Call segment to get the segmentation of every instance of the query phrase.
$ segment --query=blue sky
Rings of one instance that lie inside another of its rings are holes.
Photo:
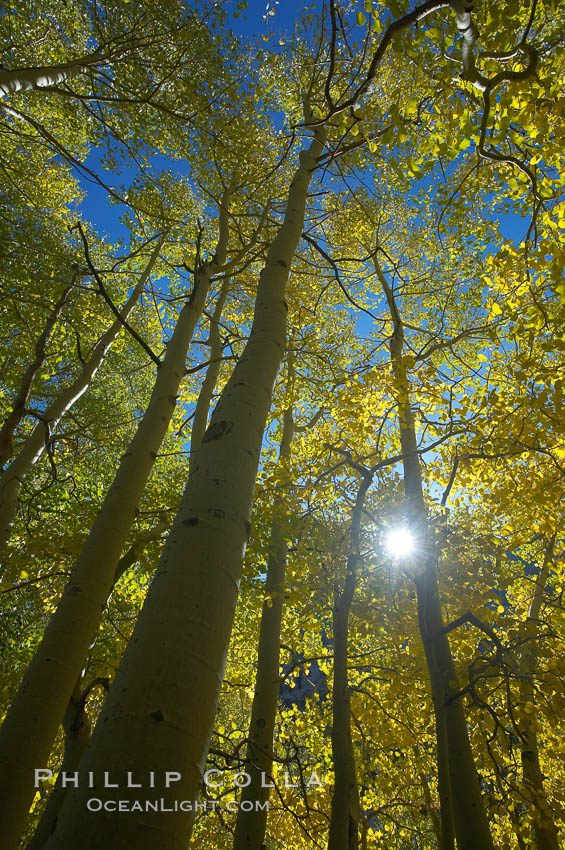
[[[255,42],[264,36],[291,33],[302,11],[307,7],[311,8],[316,4],[299,0],[248,0],[247,9],[238,9],[242,4],[237,0],[230,0],[226,3],[227,13],[227,24],[238,36]],[[112,240],[119,238],[127,240],[129,231],[120,223],[120,217],[124,211],[122,205],[109,205],[106,191],[94,182],[80,177],[80,184],[87,194],[81,208],[86,218],[90,219],[101,235],[105,235]],[[526,233],[529,221],[510,213],[498,216],[503,237],[519,242]],[[98,154],[95,150],[87,159],[86,164],[112,185],[127,184],[135,175],[133,170],[126,169],[119,175],[105,175],[99,164]],[[186,173],[182,163],[170,161],[164,155],[153,158],[153,166],[156,170],[170,168],[173,172]]]
[[[312,3],[306,4],[301,0],[281,0],[277,5],[276,0],[249,0],[247,10],[240,13],[238,18],[230,17],[230,27],[238,34],[249,37],[255,37],[264,35],[271,31],[292,31],[301,10]],[[237,0],[232,0],[233,9],[237,12]],[[270,14],[273,10],[275,14]]]
[[[253,0],[249,0],[246,10],[237,10],[238,0],[228,0],[228,26],[240,37],[254,41],[267,35],[292,32],[302,10],[308,5],[302,0]],[[113,240],[120,238],[127,240],[129,231],[120,223],[120,217],[124,211],[120,205],[109,205],[106,191],[96,183],[84,177],[79,177],[79,182],[87,196],[80,207],[85,217],[91,221],[101,236],[104,235]],[[85,164],[111,185],[127,184],[135,176],[134,171],[125,170],[119,175],[105,175],[100,167],[98,154],[94,150],[87,159]],[[153,159],[153,167],[160,169],[170,168],[174,172],[183,172],[182,163],[169,161],[166,157],[160,156]]]

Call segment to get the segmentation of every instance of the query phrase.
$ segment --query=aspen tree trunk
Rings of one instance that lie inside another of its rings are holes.
[[[281,522],[275,517],[285,502],[281,494],[275,497],[273,508],[275,515],[271,528],[264,600],[262,610],[258,648],[257,670],[248,736],[245,762],[242,768],[252,778],[248,786],[242,789],[240,804],[264,804],[269,800],[270,790],[267,784],[272,783],[273,745],[278,698],[280,689],[280,638],[287,560],[287,548]],[[267,818],[267,810],[253,808],[247,811],[240,807],[238,811],[233,846],[234,850],[260,850],[264,846]],[[284,470],[290,455],[294,426],[292,405],[285,409],[283,416],[283,428],[278,461]],[[287,387],[287,395],[291,390],[294,374],[291,351],[289,352]]]
[[[0,551],[9,539],[18,504],[19,495],[24,477],[41,456],[45,448],[46,441],[54,430],[63,416],[86,391],[102,363],[107,352],[123,328],[122,322],[117,318],[95,345],[91,353],[76,378],[57,397],[44,412],[42,419],[34,428],[16,455],[0,477]],[[166,235],[163,235],[159,240],[145,268],[120,313],[121,320],[126,320],[136,305],[157,260]]]
[[[440,840],[438,844],[438,850],[455,850],[454,823],[450,784],[447,732],[445,720],[445,713],[442,707],[438,704],[437,711],[434,705],[434,714],[436,734],[436,744],[437,754],[436,758],[438,778],[438,793],[440,804],[439,820],[440,824]]]
[[[420,565],[414,578],[417,592],[419,626],[429,674],[438,740],[438,757],[444,758],[443,745],[446,749],[450,798],[454,832],[458,850],[494,850],[469,737],[461,698],[456,697],[459,685],[448,638],[444,631],[445,626],[437,581],[436,558],[423,491],[416,433],[410,400],[410,384],[403,358],[404,328],[393,293],[379,265],[375,253],[375,268],[388,304],[393,324],[393,333],[389,344],[399,422],[400,438],[403,462],[406,512],[420,552]],[[442,814],[442,826],[448,832],[449,816],[444,810]],[[447,790],[441,787],[440,804],[444,804]],[[441,775],[442,766],[440,760],[437,765]]]
[[[210,348],[210,361],[199,394],[195,409],[191,432],[189,475],[196,464],[199,449],[206,430],[212,397],[216,387],[220,369],[222,350],[222,344],[220,326],[220,321],[230,287],[230,279],[225,279],[221,287],[216,303],[213,315],[210,320],[209,338]]]
[[[59,774],[75,772],[86,749],[90,736],[90,726],[85,709],[85,698],[81,697],[82,676],[75,686],[62,722],[65,733],[64,755]],[[42,850],[47,840],[54,831],[58,815],[65,798],[67,789],[57,781],[46,806],[32,839],[28,845],[27,850]],[[112,586],[108,595],[108,599],[114,588],[126,571],[135,564],[148,543],[157,539],[168,530],[170,524],[168,516],[168,512],[164,511],[157,525],[141,534],[117,563]],[[205,392],[208,403],[213,391],[213,386],[210,392]],[[204,390],[200,389],[199,402]]]
[[[515,808],[510,808],[508,811],[509,816],[514,832],[514,837],[517,844],[518,850],[528,850],[528,846],[531,850],[531,845],[526,846],[526,843],[521,833],[521,828],[520,817]],[[501,779],[500,771],[496,770],[495,775],[495,779],[498,791],[503,798],[507,796],[507,789]]]
[[[359,485],[351,523],[351,544],[346,566],[346,576],[343,591],[337,597],[334,605],[333,623],[334,675],[332,698],[333,719],[331,739],[334,771],[334,785],[332,797],[328,844],[328,850],[355,850],[358,846],[358,833],[360,809],[355,757],[352,743],[350,697],[348,678],[348,640],[349,614],[357,583],[358,564],[360,557],[360,529],[364,500],[372,480],[372,474],[366,474]]]
[[[0,787],[4,788],[0,803],[0,821],[9,825],[4,833],[6,849],[15,847],[34,793],[34,768],[44,766],[77,677],[99,624],[100,616],[113,583],[117,564],[145,486],[175,408],[178,389],[186,369],[186,356],[196,326],[204,307],[212,276],[225,261],[228,237],[228,214],[224,203],[220,215],[220,234],[215,257],[196,271],[193,292],[182,309],[162,362],[159,367],[149,404],[122,459],[56,610],[49,623],[0,730]]]
[[[152,528],[146,531],[141,533],[125,554],[121,556],[116,566],[112,587],[109,593],[111,593],[123,574],[137,561],[149,542],[156,540],[164,534],[168,530],[170,523],[168,516],[168,512],[164,511],[161,516],[159,523]]]
[[[0,429],[0,466],[4,466],[12,453],[12,445],[14,433],[25,415],[34,380],[45,359],[47,342],[73,287],[68,285],[64,290],[47,319],[44,329],[38,338],[35,347],[35,356],[33,360],[25,369],[18,392],[15,398],[11,409]]]
[[[19,92],[56,85],[81,74],[93,67],[99,66],[106,61],[103,55],[97,54],[92,54],[69,62],[51,66],[32,67],[0,71],[0,95],[3,96]]]
[[[76,683],[63,718],[62,724],[65,733],[63,757],[61,767],[61,773],[72,773],[77,771],[82,757],[86,749],[90,735],[90,726],[85,707],[87,696],[92,687],[86,692],[82,692],[83,679],[81,675]],[[41,850],[54,830],[59,812],[65,797],[67,790],[58,780],[48,800],[43,813],[32,838],[27,846],[27,850]],[[103,684],[101,680],[94,684]]]
[[[369,823],[369,818],[365,815],[361,814],[361,850],[367,850],[368,831]]]
[[[462,704],[455,696],[459,689],[456,672],[447,636],[442,634],[444,624],[434,564],[425,564],[416,581],[420,632],[425,652],[437,725],[443,725],[445,729],[451,810],[453,814],[453,829],[459,850],[494,850],[482,799],[478,776],[470,743]],[[442,828],[450,827],[448,817],[442,812]]]
[[[197,801],[219,696],[238,591],[243,558],[250,529],[250,516],[263,435],[272,396],[273,385],[283,356],[287,308],[284,299],[290,264],[302,232],[308,188],[325,140],[320,128],[309,148],[301,153],[299,165],[290,188],[285,218],[272,244],[259,282],[253,323],[247,345],[218,401],[199,451],[198,462],[189,480],[152,584],[82,763],[82,771],[111,771],[124,784],[127,771],[146,780],[148,771],[156,771],[156,790],[120,788],[120,798],[143,807],[148,796],[162,799],[165,807],[176,800]],[[115,815],[106,811],[90,812],[85,805],[93,792],[83,786],[67,795],[57,829],[46,848],[123,850],[132,846],[139,850],[186,850],[195,812],[133,810]],[[166,789],[163,780],[163,770],[178,771],[182,778]],[[96,797],[105,800],[116,792],[97,786]]]
[[[534,810],[532,814],[536,850],[559,850],[560,845],[557,831],[544,788],[544,779],[540,764],[535,706],[536,702],[535,689],[535,681],[538,665],[537,646],[532,634],[522,650],[519,660],[519,683],[520,703],[522,708],[521,733],[521,758],[524,783],[530,794]],[[534,593],[526,621],[526,625],[531,625],[533,634],[537,629],[550,568],[552,563],[555,536],[546,545],[542,567],[536,579]]]
[[[85,677],[81,674],[74,688],[62,721],[62,725],[65,733],[64,750],[60,774],[76,772],[89,741],[91,729],[89,719],[85,709],[87,697],[94,686],[102,684],[108,689],[109,679],[98,679],[82,692]],[[41,850],[55,828],[58,816],[68,790],[57,780],[27,850]],[[159,538],[169,527],[168,515],[164,513],[157,525],[140,535],[130,548],[118,561],[110,594],[122,576],[137,560],[148,543]]]
[[[433,805],[427,778],[422,772],[420,775],[420,780],[427,810],[431,820],[438,850],[442,850],[444,843],[442,829],[441,819]]]

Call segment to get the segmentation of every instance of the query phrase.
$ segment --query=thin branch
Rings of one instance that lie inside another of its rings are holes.
[[[159,368],[162,362],[145,341],[132,327],[122,315],[109,296],[100,276],[92,261],[87,240],[81,222],[77,222],[70,230],[77,229],[83,244],[85,258],[89,269],[95,279],[101,293],[104,299],[120,323],[141,346],[155,363]]]

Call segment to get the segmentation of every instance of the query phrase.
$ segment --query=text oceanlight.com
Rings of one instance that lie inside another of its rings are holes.
[[[98,812],[102,811],[111,812],[186,812],[215,811],[220,808],[224,808],[231,812],[240,809],[244,811],[269,811],[269,801],[231,801],[223,802],[216,800],[206,800],[200,801],[180,800],[166,801],[162,798],[158,800],[133,801],[125,800],[102,800],[98,798],[91,798],[87,800],[86,807],[90,812]]]

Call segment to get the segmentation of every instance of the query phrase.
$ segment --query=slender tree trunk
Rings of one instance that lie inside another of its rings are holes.
[[[533,831],[537,850],[559,850],[560,845],[557,831],[544,787],[544,779],[540,764],[536,714],[535,680],[538,667],[537,645],[533,637],[525,643],[519,658],[519,689],[521,709],[521,756],[523,779],[531,800],[532,806]],[[537,630],[546,586],[553,557],[554,537],[546,545],[542,567],[536,580],[534,593],[526,622],[532,626],[532,631]]]
[[[440,826],[440,833],[439,850],[455,850],[455,841],[453,819],[452,798],[450,785],[449,762],[447,732],[444,709],[437,701],[437,708],[434,702],[434,712],[436,732],[436,755],[438,778],[438,795],[440,803],[440,812],[439,816]]]
[[[71,774],[77,771],[82,757],[87,747],[90,735],[90,725],[86,709],[86,701],[91,690],[97,685],[103,685],[108,689],[108,679],[97,679],[82,691],[83,679],[81,675],[76,683],[63,718],[62,723],[65,735],[63,756],[60,773],[32,838],[27,846],[27,850],[42,850],[55,828],[58,815],[67,791],[61,780],[61,774]]]
[[[361,830],[361,850],[367,850],[368,846],[367,842],[368,838],[369,818],[365,814],[361,814],[360,818]]]
[[[163,510],[159,523],[152,528],[146,531],[141,533],[125,554],[121,556],[117,564],[110,593],[111,593],[123,574],[137,561],[149,542],[156,540],[166,532],[170,524],[168,512]]]
[[[360,809],[355,757],[352,743],[350,697],[348,678],[348,641],[349,615],[357,583],[358,564],[360,557],[360,529],[364,500],[372,480],[372,474],[366,474],[359,485],[355,504],[352,514],[350,551],[347,559],[345,584],[342,592],[338,594],[334,605],[333,624],[334,675],[332,697],[333,718],[331,739],[334,776],[328,843],[328,850],[355,850],[358,846],[358,833]]]
[[[447,636],[442,634],[444,625],[434,565],[426,565],[416,580],[420,632],[425,652],[437,725],[444,724],[451,808],[453,815],[453,829],[456,838],[458,850],[494,850],[482,799],[478,776],[470,743],[462,703],[456,696],[459,686]],[[447,835],[451,832],[449,815],[442,811],[442,825]],[[441,750],[438,743],[438,755]],[[423,540],[420,534],[419,543]]]
[[[57,397],[47,408],[42,417],[0,478],[0,551],[9,539],[18,504],[19,495],[24,477],[41,456],[45,448],[46,442],[62,418],[87,389],[102,363],[107,352],[123,328],[122,322],[117,318],[96,344],[76,378]],[[164,234],[159,240],[144,270],[120,313],[121,320],[126,320],[136,305],[157,260],[165,238]]]
[[[438,773],[444,780],[440,798],[442,823],[446,837],[450,834],[450,816],[445,810],[447,780],[442,767],[446,749],[453,829],[459,850],[494,850],[471,746],[462,701],[457,696],[459,685],[448,638],[443,632],[445,627],[438,587],[435,548],[429,526],[423,490],[415,426],[410,401],[410,384],[403,358],[404,328],[393,293],[381,269],[375,253],[375,268],[388,304],[393,324],[393,333],[389,344],[399,421],[400,438],[403,461],[406,513],[420,553],[420,564],[415,579],[417,593],[419,626],[429,674],[438,740]]]
[[[518,850],[528,850],[528,847],[531,849],[531,845],[527,847],[521,832],[520,815],[514,807],[511,807],[508,812],[509,816],[514,832],[514,836],[517,844]],[[496,765],[495,772],[495,781],[501,797],[506,798],[508,791],[502,780],[500,771]]]
[[[81,674],[74,688],[62,721],[65,737],[63,758],[58,778],[38,825],[26,850],[42,850],[50,835],[54,832],[59,812],[65,799],[67,789],[60,780],[61,774],[76,772],[89,741],[91,728],[86,709],[86,700],[93,687],[102,683],[108,690],[110,679],[96,679],[83,691],[84,676]],[[167,529],[169,525],[168,515],[165,511],[158,524],[140,535],[130,548],[119,560],[115,571],[113,583],[109,596],[122,576],[137,560],[148,543],[159,538]]]
[[[220,326],[220,321],[230,287],[230,279],[225,279],[221,287],[215,306],[214,312],[210,320],[209,340],[210,346],[210,361],[199,394],[195,409],[191,432],[189,475],[196,464],[199,449],[206,430],[212,398],[216,387],[220,369],[222,352],[222,344]]]
[[[142,850],[186,850],[195,811],[144,811],[147,796],[162,798],[165,807],[175,800],[197,801],[219,696],[236,602],[246,542],[250,532],[250,516],[261,447],[274,384],[284,349],[287,308],[284,299],[290,264],[302,232],[308,187],[323,146],[323,129],[319,130],[309,149],[300,154],[300,164],[290,188],[285,218],[272,244],[259,282],[253,323],[247,344],[216,406],[150,590],[84,758],[82,770],[97,772],[111,769],[123,784],[128,770],[139,777],[156,770],[156,790],[120,788],[120,797],[140,806],[117,816],[105,811],[90,812],[85,805],[93,793],[83,786],[67,795],[56,832],[48,844],[48,849],[81,847],[85,850],[123,850],[126,846]],[[163,770],[178,771],[182,778],[167,788],[163,781]],[[107,800],[113,790],[96,787],[96,797]]]
[[[178,389],[186,368],[186,356],[196,326],[204,307],[212,276],[225,261],[228,237],[228,217],[225,202],[220,213],[220,235],[215,257],[196,271],[193,292],[181,312],[159,368],[149,404],[120,463],[112,484],[107,493],[57,608],[48,625],[0,731],[0,785],[4,790],[0,802],[0,820],[8,825],[4,833],[6,849],[16,845],[34,792],[34,769],[45,764],[75,682],[99,624],[100,616],[113,583],[117,564],[145,486],[175,408]]]
[[[0,96],[3,96],[29,90],[57,85],[71,78],[79,75],[94,67],[102,65],[106,61],[104,56],[100,54],[91,54],[72,61],[52,66],[42,66],[0,71]]]
[[[425,804],[431,820],[438,850],[443,850],[445,845],[440,816],[433,805],[428,782],[426,776],[422,773],[420,773],[420,781],[422,788]],[[451,847],[454,847],[453,842]]]
[[[284,503],[283,495],[278,495],[274,501],[273,509],[275,516],[271,528],[268,561],[259,637],[256,678],[248,736],[247,750],[243,771],[248,773],[251,780],[248,786],[242,789],[236,824],[233,850],[259,850],[263,847],[267,820],[267,810],[257,808],[257,801],[262,805],[269,801],[270,789],[267,784],[272,782],[273,745],[277,706],[280,687],[280,638],[287,559],[287,548],[281,523],[277,516]],[[290,455],[294,426],[292,406],[284,410],[282,437],[280,447],[279,461],[284,469]],[[289,354],[287,393],[291,388],[294,376],[291,351]],[[253,804],[256,808],[244,809],[242,805]]]
[[[64,290],[47,319],[44,329],[38,338],[35,347],[35,356],[33,360],[24,371],[18,392],[14,400],[11,410],[0,428],[0,466],[3,467],[12,454],[12,445],[14,433],[25,415],[34,379],[45,360],[47,342],[73,287],[68,285]]]

